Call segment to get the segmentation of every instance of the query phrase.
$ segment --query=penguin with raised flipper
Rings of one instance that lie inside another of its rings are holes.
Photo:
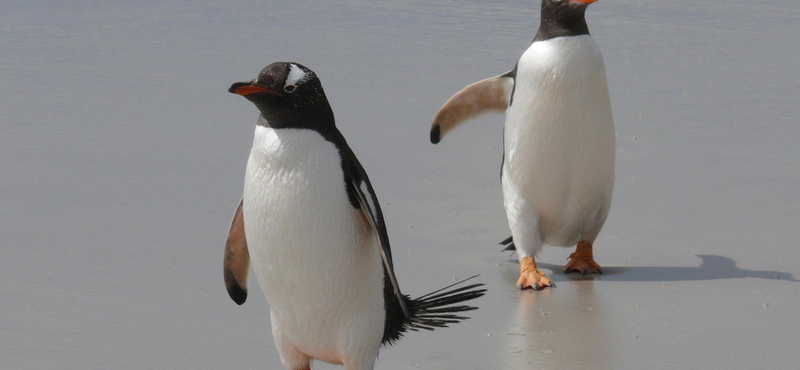
[[[615,148],[615,133],[604,64],[600,51],[590,34],[584,16],[586,8],[596,0],[542,0],[540,27],[530,47],[525,51],[512,71],[468,86],[448,100],[435,116],[430,133],[432,143],[438,143],[442,137],[460,123],[489,111],[505,111],[504,136],[504,154],[501,177],[505,208],[512,237],[502,242],[517,252],[521,268],[517,286],[522,289],[529,287],[537,290],[556,285],[537,269],[534,256],[544,244],[564,247],[577,246],[563,272],[601,273],[600,267],[593,259],[592,246],[607,217],[611,203],[614,182]]]

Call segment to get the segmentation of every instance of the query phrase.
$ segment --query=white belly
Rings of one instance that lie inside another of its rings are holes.
[[[512,105],[507,111],[504,131],[505,155],[503,170],[518,189],[519,193],[539,215],[539,230],[543,243],[553,245],[572,245],[581,234],[603,225],[611,200],[614,178],[615,134],[603,61],[599,50],[591,37],[585,36],[563,37],[532,44],[519,60]]]
[[[378,347],[382,336],[385,314],[383,296],[383,270],[375,239],[360,213],[349,204],[338,149],[315,131],[295,129],[273,129],[257,125],[253,147],[246,168],[243,209],[245,229],[252,265],[262,289],[271,307],[274,325],[279,325],[284,335],[306,355],[328,362],[341,363],[340,353],[350,352],[344,346]]]

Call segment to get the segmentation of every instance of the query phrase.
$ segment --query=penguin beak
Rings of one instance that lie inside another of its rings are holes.
[[[253,80],[249,82],[239,82],[235,83],[230,87],[228,91],[235,94],[246,96],[253,94],[260,93],[265,93],[267,92],[274,93],[274,91],[270,89],[264,87],[258,86],[253,84]]]

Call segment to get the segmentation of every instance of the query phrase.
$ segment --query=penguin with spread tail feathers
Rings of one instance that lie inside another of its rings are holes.
[[[430,133],[431,142],[435,144],[456,126],[485,112],[505,112],[504,135],[504,153],[501,176],[505,208],[512,236],[501,243],[508,246],[505,250],[516,250],[520,261],[520,276],[516,284],[521,290],[530,287],[537,290],[556,285],[537,269],[534,256],[544,244],[565,247],[577,246],[563,272],[601,273],[600,267],[593,259],[592,246],[607,217],[611,203],[615,174],[615,133],[604,64],[600,51],[589,32],[584,15],[586,8],[596,0],[542,0],[540,27],[530,47],[525,51],[512,71],[468,86],[449,99],[435,116]]]
[[[484,295],[483,284],[455,284],[415,299],[401,293],[395,274],[387,232],[379,202],[365,171],[335,125],[334,116],[319,79],[313,71],[297,63],[279,63],[268,65],[254,80],[232,84],[229,92],[243,96],[260,110],[245,176],[243,196],[236,209],[225,246],[224,261],[224,280],[230,297],[238,304],[243,304],[247,296],[247,280],[251,264],[269,304],[273,337],[284,366],[290,370],[309,369],[313,359],[343,365],[348,370],[373,369],[379,347],[393,343],[409,330],[431,330],[468,319],[460,314],[477,308],[458,304]]]

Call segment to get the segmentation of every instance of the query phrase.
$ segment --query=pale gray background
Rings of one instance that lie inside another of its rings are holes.
[[[0,4],[0,369],[280,369],[269,327],[268,307],[254,280],[248,302],[240,308],[229,299],[222,284],[222,247],[232,212],[239,198],[257,111],[249,102],[226,91],[232,82],[250,79],[272,61],[298,61],[315,70],[323,82],[339,126],[370,175],[386,214],[399,279],[406,293],[419,295],[476,272],[490,289],[470,321],[442,331],[411,334],[380,354],[378,369],[720,369],[743,368],[796,369],[800,360],[800,282],[800,144],[800,66],[800,6],[796,0],[657,1],[604,0],[588,8],[589,28],[605,56],[617,132],[617,181],[611,214],[594,250],[607,275],[582,278],[559,273],[569,251],[550,247],[540,255],[541,265],[559,285],[556,290],[520,292],[514,288],[519,266],[495,244],[508,235],[499,181],[502,115],[487,116],[460,128],[435,147],[428,142],[429,122],[440,105],[463,85],[510,70],[538,28],[539,1],[354,1],[235,2],[206,6],[187,1],[5,1]]]

